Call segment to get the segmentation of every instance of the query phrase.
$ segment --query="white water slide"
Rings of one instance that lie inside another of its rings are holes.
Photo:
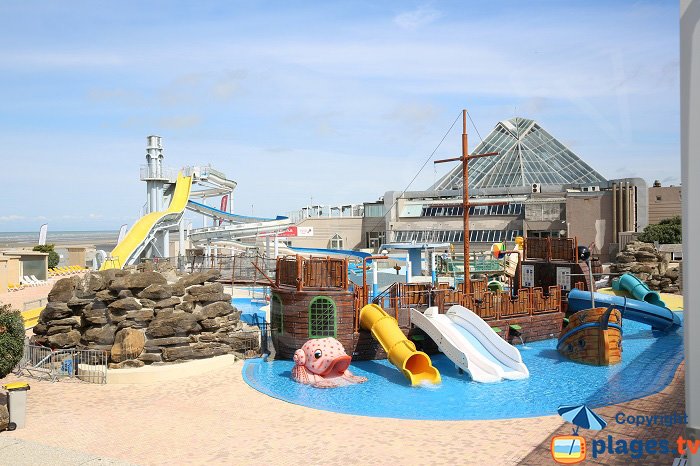
[[[470,374],[473,381],[486,383],[497,382],[503,379],[517,380],[529,377],[529,372],[522,360],[520,352],[494,332],[488,324],[476,314],[463,306],[454,305],[444,314],[439,314],[437,307],[430,307],[423,313],[411,308],[411,321],[427,334],[438,346],[441,351],[459,368]]]

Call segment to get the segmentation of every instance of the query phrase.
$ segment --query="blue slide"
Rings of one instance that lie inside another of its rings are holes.
[[[630,293],[634,299],[642,301],[659,306],[666,307],[658,292],[650,290],[648,286],[644,282],[634,275],[629,273],[626,273],[612,281],[612,288],[617,291],[626,291]]]
[[[187,204],[187,208],[192,211],[215,218],[236,223],[247,223],[260,222],[284,220],[288,218],[284,216],[278,216],[274,218],[253,217],[230,213],[218,209],[195,201],[189,200]]]
[[[649,325],[655,330],[666,331],[672,331],[681,327],[681,321],[678,315],[669,309],[646,302],[620,296],[598,293],[594,293],[594,297],[596,306],[605,307],[612,305],[616,308],[620,310],[624,318]],[[576,289],[569,291],[568,300],[568,309],[573,312],[591,308],[591,293],[587,291],[583,291]]]

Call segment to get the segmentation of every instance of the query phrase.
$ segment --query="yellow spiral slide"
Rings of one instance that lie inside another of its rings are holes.
[[[379,306],[375,304],[368,304],[361,309],[360,316],[360,323],[363,328],[370,331],[373,337],[381,344],[388,356],[389,361],[401,371],[413,386],[425,383],[439,384],[441,380],[440,372],[433,366],[428,355],[416,350],[415,344],[406,338],[395,319],[391,317]]]
[[[111,258],[108,258],[102,265],[100,270],[116,268],[122,268],[130,257],[148,237],[151,231],[162,221],[166,218],[174,214],[182,214],[187,204],[190,194],[192,182],[192,178],[185,176],[179,173],[172,199],[168,208],[163,211],[149,213],[138,220],[129,231],[122,241],[118,244],[111,253]]]

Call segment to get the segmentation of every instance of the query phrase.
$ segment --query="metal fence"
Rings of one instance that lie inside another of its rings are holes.
[[[25,311],[42,307],[44,307],[48,302],[47,298],[42,298],[38,299],[24,302],[23,307],[23,311]]]
[[[239,339],[239,344],[236,351],[237,355],[245,359],[257,358],[274,353],[271,341],[271,335],[269,323],[262,321],[256,321],[249,328],[242,330]]]
[[[199,254],[200,250],[196,250],[199,253],[194,253],[195,250],[188,250],[187,256],[159,257],[144,259],[143,262],[152,262],[156,264],[168,263],[180,272],[191,273],[212,270],[219,271],[223,280],[235,283],[268,283],[275,278],[275,271],[276,261],[254,250],[227,255],[222,254],[210,255]]]
[[[54,382],[61,379],[73,379],[91,383],[103,384],[107,383],[108,352],[96,350],[64,349],[56,351],[46,347],[32,345],[25,341],[24,354],[16,369],[17,375],[47,380]]]

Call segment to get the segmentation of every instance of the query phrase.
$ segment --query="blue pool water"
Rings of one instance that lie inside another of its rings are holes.
[[[254,301],[249,298],[246,297],[242,298],[233,298],[230,303],[243,313],[253,313],[259,310],[259,309],[264,306],[268,303]]]
[[[441,353],[430,357],[442,376],[442,384],[435,387],[411,387],[401,373],[386,360],[353,362],[351,368],[354,374],[368,377],[368,381],[363,384],[331,389],[318,389],[294,382],[289,375],[294,362],[278,360],[268,363],[258,359],[247,361],[243,370],[244,380],[254,388],[272,397],[312,408],[366,416],[429,420],[463,420],[520,418],[555,414],[560,405],[585,404],[596,407],[627,401],[656,393],[669,384],[683,357],[682,329],[677,332],[659,337],[654,336],[648,326],[630,321],[623,321],[623,362],[617,365],[606,367],[591,366],[575,363],[563,357],[557,352],[555,339],[530,343],[524,348],[520,347],[523,360],[531,372],[528,379],[488,384],[472,383],[466,375],[460,375],[450,361]]]

